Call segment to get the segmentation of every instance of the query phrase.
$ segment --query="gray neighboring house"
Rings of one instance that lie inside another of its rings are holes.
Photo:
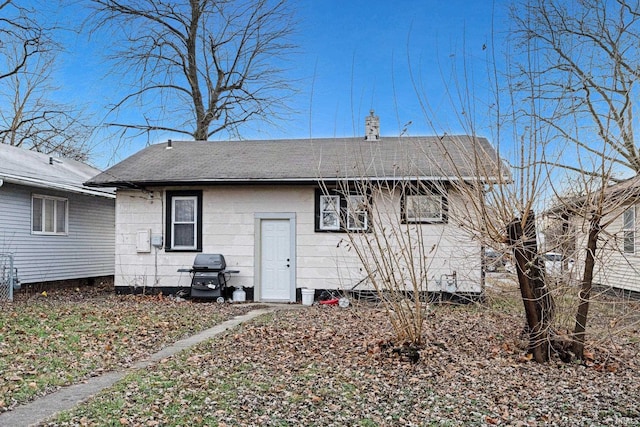
[[[12,254],[21,284],[101,277],[114,275],[115,257],[115,190],[108,188],[91,188],[82,184],[101,171],[76,160],[60,158],[0,143],[0,254]]]
[[[148,146],[88,181],[87,185],[95,187],[116,187],[116,292],[150,291],[170,293],[190,286],[190,275],[183,270],[190,268],[197,253],[220,253],[225,256],[227,268],[240,271],[231,277],[230,287],[245,287],[249,299],[257,301],[292,302],[298,300],[303,288],[316,290],[335,289],[349,290],[361,282],[358,291],[367,286],[365,274],[358,259],[345,243],[346,232],[373,233],[370,206],[376,211],[420,228],[431,262],[429,273],[423,284],[431,292],[459,294],[482,294],[484,287],[481,263],[481,244],[459,226],[458,217],[469,214],[463,209],[468,201],[450,182],[462,179],[474,184],[492,182],[497,177],[485,174],[499,163],[495,150],[485,138],[466,136],[422,137],[379,137],[379,121],[373,114],[365,120],[367,132],[364,137],[244,141],[176,141]],[[383,183],[364,194],[357,184],[368,181]],[[416,181],[426,184],[419,188],[413,186]],[[392,185],[399,182],[408,183],[405,187]],[[456,162],[453,167],[446,157]]]

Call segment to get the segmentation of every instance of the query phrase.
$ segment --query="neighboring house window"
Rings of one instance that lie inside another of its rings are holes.
[[[166,224],[166,240],[165,250],[172,251],[202,251],[202,191],[167,191]]]
[[[634,205],[623,212],[623,249],[624,253],[635,254],[635,230],[636,220],[635,218],[636,214]]]
[[[368,196],[356,193],[352,193],[346,194],[337,190],[329,190],[328,194],[319,189],[316,192],[316,231],[367,231],[369,228],[369,223]]]
[[[46,234],[67,235],[68,204],[68,200],[63,198],[39,195],[32,195],[32,233],[37,234]]]
[[[402,199],[401,208],[402,220],[406,223],[447,223],[447,204],[446,195],[434,188],[422,186],[419,188],[414,188],[406,189]]]

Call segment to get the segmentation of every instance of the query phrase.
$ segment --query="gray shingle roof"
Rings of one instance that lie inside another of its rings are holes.
[[[211,142],[205,141],[172,141],[170,149],[167,143],[156,144],[147,147],[91,179],[87,184],[93,186],[107,186],[130,187],[159,184],[223,183],[242,182],[314,182],[321,178],[326,180],[368,178],[386,179],[416,177],[436,179],[460,178],[490,180],[497,175],[497,153],[485,138],[473,138],[466,136],[446,136],[441,138],[437,137],[384,137],[376,141],[366,141],[362,138],[342,138]]]
[[[50,155],[5,144],[0,144],[0,179],[9,183],[44,188],[111,198],[115,197],[115,191],[111,188],[97,189],[86,186],[83,183],[101,171],[79,161],[68,159],[61,159]]]
[[[602,192],[598,189],[586,193],[582,195],[565,197],[556,200],[552,206],[542,213],[546,215],[559,217],[564,214],[579,215],[586,215],[590,216],[592,212],[600,210],[607,213],[619,208],[633,203],[637,203],[640,198],[640,175],[636,175],[623,181],[612,184],[606,186]]]

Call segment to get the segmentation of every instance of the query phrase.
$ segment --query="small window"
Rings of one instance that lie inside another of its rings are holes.
[[[635,253],[635,206],[633,206],[624,211],[623,216],[623,249],[624,253],[633,254]]]
[[[334,195],[320,195],[320,221],[319,228],[322,230],[340,230],[340,196]]]
[[[406,191],[402,200],[402,210],[403,222],[408,223],[447,223],[447,207],[445,195],[435,189],[425,188],[418,189],[413,188]]]
[[[561,254],[549,253],[545,253],[544,256],[545,260],[551,262],[562,262],[563,260],[563,258]]]
[[[166,241],[165,250],[172,251],[201,251],[202,245],[202,191],[167,191],[166,234]]]
[[[347,230],[368,230],[368,213],[366,196],[361,195],[349,195],[347,199]]]
[[[32,233],[37,234],[63,235],[67,234],[68,203],[67,199],[55,197],[39,195],[32,195]]]
[[[369,228],[369,213],[368,204],[369,200],[367,195],[355,193],[346,193],[336,190],[329,190],[329,194],[317,188],[316,193],[316,218],[315,231],[338,231],[342,232],[353,231],[367,231]]]

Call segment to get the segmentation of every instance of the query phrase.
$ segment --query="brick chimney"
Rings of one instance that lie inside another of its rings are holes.
[[[370,115],[365,118],[365,141],[375,141],[380,139],[379,128],[380,128],[379,117],[374,115],[374,110],[370,110]]]

